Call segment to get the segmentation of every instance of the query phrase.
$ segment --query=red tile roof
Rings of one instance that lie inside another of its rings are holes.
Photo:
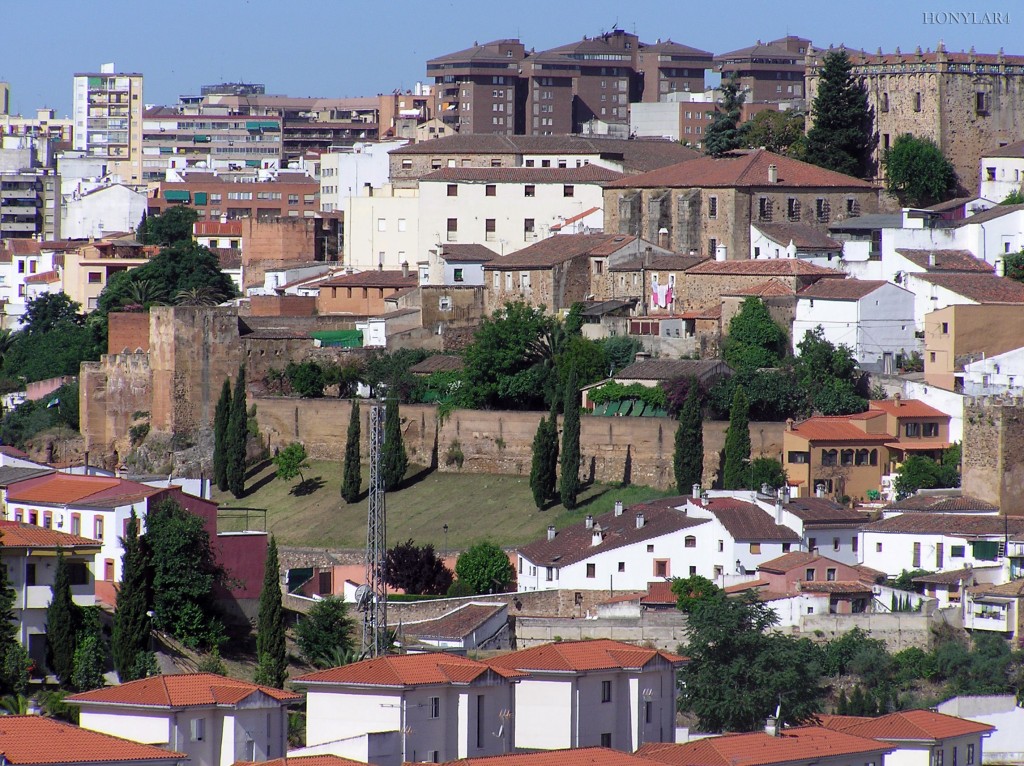
[[[910,417],[918,418],[923,417],[946,419],[950,418],[947,414],[927,404],[923,400],[909,399],[885,399],[883,400],[870,400],[869,405],[869,411],[882,411],[899,418]]]
[[[734,372],[725,362],[716,359],[694,360],[672,359],[642,359],[633,362],[615,374],[615,378],[621,380],[640,380],[667,381],[692,376],[704,383],[720,377],[730,377]]]
[[[993,513],[999,510],[997,506],[972,496],[960,494],[926,494],[915,494],[886,506],[886,510],[898,510],[904,512],[974,512]]]
[[[60,281],[60,273],[54,270],[28,275],[24,280],[26,284],[48,284],[58,282]]]
[[[752,296],[765,298],[770,297],[793,297],[797,294],[794,289],[776,279],[771,279],[749,287],[723,291],[722,295],[747,297]],[[841,281],[839,280],[821,280],[826,282]]]
[[[0,521],[0,543],[5,548],[76,548],[80,547],[99,548],[102,544],[98,541],[30,524],[12,521]]]
[[[929,710],[913,710],[893,713],[881,717],[857,720],[852,717],[827,717],[822,722],[823,726],[858,736],[891,742],[908,741],[937,741],[974,734],[984,734],[992,731],[996,728],[990,725],[943,714]]]
[[[435,372],[448,371],[458,371],[464,369],[464,361],[462,357],[458,356],[439,354],[435,354],[428,357],[421,362],[411,366],[408,371],[413,374],[428,375]]]
[[[336,684],[362,686],[377,686],[398,688],[406,686],[440,684],[468,684],[494,670],[489,665],[460,656],[443,653],[424,654],[382,657],[307,674],[293,680],[299,684]],[[498,674],[510,678],[518,677],[523,674],[503,672]]]
[[[94,477],[54,473],[41,478],[28,480],[13,484],[8,488],[7,500],[15,502],[54,504],[91,502],[114,493],[117,497],[130,495],[144,497],[163,490],[119,478]]]
[[[514,270],[547,269],[581,256],[598,256],[609,255],[633,243],[638,238],[629,235],[609,234],[563,234],[551,236],[509,255],[493,260],[484,266],[484,270]]]
[[[722,157],[701,157],[610,183],[608,188],[711,188],[715,187],[738,188],[762,187],[783,188],[835,188],[873,190],[873,185],[865,181],[761,149],[749,151],[735,152]],[[768,178],[770,165],[776,166],[777,182],[770,184]]]
[[[846,279],[846,274],[840,271],[819,266],[800,259],[766,259],[764,260],[707,260],[687,270],[689,274],[732,275],[776,277],[796,276],[797,277],[806,276],[829,277]]]
[[[640,597],[640,604],[676,604],[678,599],[676,595],[672,591],[672,582],[663,580],[649,582],[647,592]]]
[[[477,244],[443,244],[439,256],[444,260],[450,263],[466,262],[483,263],[500,257],[498,253],[483,245]]]
[[[0,754],[5,762],[14,766],[30,766],[36,764],[99,764],[129,761],[145,761],[175,763],[189,758],[185,754],[131,741],[85,729],[42,716],[0,716]]]
[[[799,591],[813,593],[844,594],[855,594],[870,593],[872,588],[872,583],[854,580],[846,581],[837,581],[803,581],[799,583]]]
[[[970,225],[981,224],[1008,215],[1024,210],[1024,204],[1010,205],[1004,205],[998,204],[986,210],[974,214],[958,220],[953,225],[954,229]]]
[[[446,167],[422,176],[420,180],[425,182],[438,181],[480,183],[566,184],[579,183],[602,183],[624,178],[624,174],[596,165],[588,164],[580,167],[558,168],[501,167],[495,168]]]
[[[912,276],[932,284],[942,287],[977,303],[1008,303],[1015,304],[1024,303],[1024,284],[1008,278],[987,274],[961,273],[920,273]]]
[[[795,424],[791,432],[796,434],[812,442],[842,442],[876,444],[882,444],[892,439],[892,435],[884,433],[872,434],[867,433],[852,423],[848,416],[815,416]]]
[[[551,231],[560,231],[565,226],[574,223],[602,210],[598,207],[592,207],[579,213],[551,226]]]
[[[280,702],[286,703],[301,700],[301,695],[209,673],[154,676],[111,687],[107,687],[70,696],[66,701],[73,703],[169,708],[221,705],[234,705],[255,693],[260,692]]]
[[[983,157],[997,157],[1020,158],[1024,158],[1024,141],[1018,141],[988,150],[982,154]]]
[[[334,755],[326,755],[290,756],[259,762],[252,762],[240,761],[236,762],[231,766],[367,766],[365,762],[357,761]]]
[[[418,276],[412,272],[405,276],[402,271],[394,270],[368,270],[362,272],[335,276],[321,283],[319,287],[384,287],[403,288],[416,287],[418,283]]]
[[[224,222],[218,221],[198,221],[193,224],[194,236],[198,237],[221,236],[236,236],[241,237],[242,233],[242,224],[240,220],[235,220]]]
[[[491,658],[488,663],[495,667],[533,673],[554,672],[562,673],[617,669],[638,669],[657,659],[678,665],[688,661],[685,657],[667,652],[643,648],[608,639],[556,642]]]
[[[795,223],[755,223],[754,226],[766,236],[774,241],[787,247],[791,241],[800,251],[840,251],[843,247],[842,243],[809,226]]]
[[[867,520],[858,512],[845,507],[829,499],[811,496],[807,497],[792,498],[786,503],[785,510],[803,521],[805,526],[836,524],[862,523]]]
[[[821,727],[808,726],[781,730],[779,736],[772,736],[764,732],[758,732],[710,737],[685,744],[647,743],[638,750],[640,756],[674,766],[760,766],[864,754],[891,752],[893,748],[870,738],[850,734]]]
[[[994,267],[985,261],[977,258],[969,250],[961,249],[919,249],[897,248],[895,252],[929,272],[969,272],[994,273]],[[933,266],[930,262],[933,256],[935,261]]]
[[[651,761],[640,756],[609,749],[593,747],[573,749],[512,754],[488,757],[466,758],[448,762],[452,766],[652,766]]]
[[[969,514],[915,512],[901,514],[867,524],[861,529],[866,532],[924,534],[936,535],[945,534],[964,537],[1002,537],[1007,531],[1015,540],[1024,534],[1024,517]]]
[[[852,278],[843,280],[835,279],[820,280],[798,292],[798,298],[826,300],[853,301],[859,300],[889,283],[883,280],[862,280]]]
[[[742,541],[760,540],[769,541],[799,541],[801,536],[785,525],[776,525],[774,515],[751,503],[727,497],[718,497],[697,501],[691,498],[689,502],[710,511],[726,529],[735,540]]]
[[[662,254],[652,254],[648,260],[645,256],[637,256],[608,267],[610,272],[632,272],[644,269],[654,271],[672,271],[683,272],[702,262],[707,259],[695,255],[679,254],[666,255]]]
[[[758,571],[762,571],[780,574],[784,574],[794,569],[803,568],[808,564],[817,561],[833,561],[814,553],[802,551],[793,551],[782,555],[774,559],[764,562],[757,567]]]
[[[505,604],[478,604],[470,603],[462,606],[438,618],[414,623],[405,623],[401,631],[405,636],[419,638],[462,640],[498,613],[507,608]]]

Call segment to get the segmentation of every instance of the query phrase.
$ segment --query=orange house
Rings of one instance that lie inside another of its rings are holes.
[[[320,285],[317,301],[317,310],[319,314],[350,314],[362,316],[375,316],[383,314],[389,310],[384,301],[397,293],[416,287],[418,283],[417,276],[404,269],[400,271],[377,270],[337,276],[330,279]]]

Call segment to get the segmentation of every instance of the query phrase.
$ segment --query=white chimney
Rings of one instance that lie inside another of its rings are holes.
[[[764,732],[768,735],[774,737],[779,736],[779,727],[777,718],[774,716],[769,716],[766,721]]]
[[[775,523],[780,526],[783,525],[783,502],[781,496],[777,498],[775,505]]]
[[[614,507],[614,515],[617,517],[622,515],[623,511],[623,505],[622,501],[616,501]]]
[[[774,164],[769,164],[768,169],[768,183],[773,185],[778,182],[777,173],[777,166]]]
[[[402,267],[402,274],[403,278],[409,278],[409,265],[407,261],[403,261],[401,265]]]
[[[996,259],[995,265],[995,269],[997,276],[1004,277],[1005,275],[1005,263],[1004,259]]]
[[[639,529],[643,528],[645,524],[645,517],[643,513],[638,513],[636,516],[636,528]]]
[[[818,484],[815,488],[815,496],[819,498],[825,498],[825,484]]]
[[[585,528],[589,530],[593,529],[594,523],[594,519],[592,515],[587,515],[585,518]]]
[[[692,491],[691,495],[694,501],[700,500],[701,492],[701,486],[698,482],[692,485]]]
[[[603,541],[603,531],[599,524],[593,528],[592,535],[592,547],[599,546]]]
[[[547,540],[552,542],[555,538],[556,534],[555,525],[549,525],[547,529]]]
[[[928,256],[928,263],[929,267],[936,267],[936,255],[934,252],[930,252]]]
[[[728,248],[726,245],[717,245],[714,255],[716,261],[726,261]]]

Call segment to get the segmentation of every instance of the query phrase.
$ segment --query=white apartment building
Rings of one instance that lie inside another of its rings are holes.
[[[320,195],[321,209],[325,212],[345,210],[347,197],[363,195],[367,189],[380,189],[389,182],[390,152],[408,144],[406,140],[378,142],[357,142],[351,146],[324,153],[320,157]]]
[[[112,234],[134,232],[147,209],[147,194],[120,183],[110,182],[108,177],[107,182],[84,190],[62,195],[61,210],[61,234],[66,239],[101,239]]]
[[[357,195],[348,196],[343,199],[344,207],[345,232],[343,250],[343,262],[346,267],[357,270],[371,270],[376,269],[399,270],[404,263],[413,268],[422,257],[418,250],[420,219],[419,189],[399,188],[386,184],[379,189],[364,186]]]
[[[1012,194],[1021,192],[1024,181],[1024,142],[1020,141],[989,150],[981,157],[980,164],[979,196],[983,199],[995,203],[1000,203]]]
[[[113,63],[104,63],[99,72],[74,74],[73,84],[73,149],[85,152],[88,156],[106,160],[109,172],[119,175],[125,183],[142,184],[143,75],[136,73],[118,73]]]

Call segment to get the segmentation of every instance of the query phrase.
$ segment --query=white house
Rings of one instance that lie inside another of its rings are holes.
[[[443,266],[443,284],[447,286],[484,286],[484,265],[499,257],[497,253],[488,247],[477,244],[445,244],[440,248],[439,256]]]
[[[403,623],[399,636],[408,647],[417,644],[452,651],[464,651],[480,649],[508,649],[509,642],[508,606],[504,603],[473,602],[464,604],[437,618]]]
[[[785,223],[766,224],[762,223],[751,224],[750,239],[751,243],[750,258],[757,259],[799,258],[827,268],[838,268],[843,254],[843,243],[813,228],[801,224]]]
[[[106,183],[93,189],[62,195],[61,216],[61,235],[67,239],[101,238],[116,232],[134,232],[147,208],[147,195],[121,183]]]
[[[646,742],[674,742],[677,689],[676,672],[687,661],[685,657],[605,639],[555,642],[489,659],[491,667],[528,674],[517,682],[515,691],[516,729],[515,744],[516,748],[545,750],[599,746],[632,753]]]
[[[3,755],[3,761],[10,766],[36,766],[42,764],[56,766],[177,766],[187,757],[184,753],[112,736],[39,715],[14,715],[4,716],[0,730],[0,751]]]
[[[459,758],[506,754],[513,747],[515,722],[514,683],[523,673],[494,667],[459,656],[441,653],[381,657],[304,675],[294,679],[295,684],[307,689],[306,747],[296,754],[332,754],[379,766],[394,766],[417,761],[447,762]]]
[[[359,195],[366,189],[379,189],[389,181],[389,153],[407,144],[405,139],[379,142],[358,142],[349,147],[339,148],[320,154],[320,193],[321,209],[325,212],[344,210],[346,197]]]
[[[967,589],[963,602],[963,614],[964,628],[972,633],[976,631],[994,632],[1007,639],[1019,639],[1024,628],[1024,580],[1019,579],[999,584],[980,583]]]
[[[1015,694],[999,695],[958,696],[949,699],[934,707],[937,712],[993,726],[994,729],[986,740],[980,763],[1008,763],[1024,761],[1024,743],[1021,738],[1021,733],[1024,729],[1024,709],[1018,705]]]
[[[419,193],[418,189],[396,188],[388,184],[378,189],[363,186],[358,193],[343,198],[345,229],[343,262],[346,267],[361,270],[370,270],[382,267],[389,270],[398,269],[404,264],[412,264],[419,260],[422,253],[418,250],[419,238]]]
[[[1014,193],[1021,193],[1024,182],[1024,141],[1020,141],[986,151],[981,157],[980,166],[979,197],[999,203]]]
[[[1024,347],[963,364],[963,383],[963,394],[967,396],[976,396],[999,395],[1017,397],[1024,395]]]
[[[116,686],[102,688],[68,697],[66,702],[79,706],[81,726],[86,729],[180,752],[195,766],[230,766],[239,761],[263,761],[287,755],[287,705],[302,700],[300,695],[208,673],[154,676]]]
[[[18,329],[27,301],[41,292],[43,287],[29,281],[37,276],[56,277],[56,286],[52,287],[45,283],[45,291],[60,291],[60,268],[64,250],[76,247],[78,243],[62,242],[42,242],[24,239],[10,239],[0,249],[0,300],[3,306],[3,328]]]
[[[914,304],[915,296],[908,289],[883,281],[825,279],[810,285],[798,292],[793,325],[793,352],[799,354],[799,344],[808,332],[820,326],[827,341],[849,347],[858,363],[865,369],[895,371],[895,359],[916,349],[919,343],[915,338]]]
[[[832,559],[848,565],[855,565],[860,562],[859,543],[860,530],[866,521],[862,515],[829,499],[811,496],[796,498],[790,496],[787,489],[783,489],[773,502],[759,493],[753,501],[764,510],[775,515],[776,524],[794,530],[802,539],[802,548],[809,552],[818,551]],[[711,496],[720,491],[710,491]]]
[[[1024,304],[1024,285],[1014,280],[992,274],[974,273],[941,273],[928,272],[907,275],[905,285],[915,296],[914,320],[918,330],[925,330],[925,317],[927,313],[955,305],[1010,304]]]

